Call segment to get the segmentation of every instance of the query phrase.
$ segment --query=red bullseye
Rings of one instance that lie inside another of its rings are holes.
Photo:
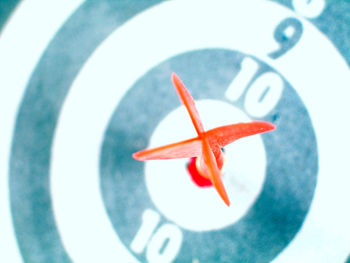
[[[192,180],[197,186],[202,187],[208,187],[213,186],[213,185],[209,178],[206,177],[200,170],[201,164],[200,166],[200,161],[201,161],[199,157],[193,157],[189,159],[189,162],[187,166],[187,170]],[[218,162],[217,164],[219,169],[222,171],[223,166],[224,162],[224,154],[220,154],[220,157],[218,158]]]
[[[198,170],[196,163],[198,157],[191,157],[187,166],[187,170],[193,181],[197,186],[202,187],[207,187],[212,186],[212,182],[208,179],[206,177],[202,176]]]

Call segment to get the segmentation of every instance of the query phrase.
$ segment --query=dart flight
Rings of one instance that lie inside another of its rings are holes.
[[[172,73],[171,79],[181,101],[187,109],[198,136],[187,140],[137,152],[132,155],[135,159],[140,161],[165,159],[188,158],[196,157],[200,158],[198,172],[203,176],[209,179],[227,206],[229,206],[230,202],[221,177],[221,169],[223,165],[223,155],[222,148],[238,139],[245,137],[270,131],[275,130],[275,125],[264,121],[254,121],[247,123],[239,123],[222,126],[206,131],[204,129],[198,112],[195,106],[194,100],[178,76],[174,73]]]

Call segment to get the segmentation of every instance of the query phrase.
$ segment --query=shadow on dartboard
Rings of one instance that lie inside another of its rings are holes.
[[[12,229],[3,237],[24,262],[289,262],[349,262],[349,213],[345,211],[349,179],[345,176],[349,170],[345,157],[350,145],[346,132],[350,127],[344,121],[348,114],[350,43],[349,1],[303,0],[277,1],[223,1],[219,3],[192,1],[76,1],[74,6],[65,1],[54,4],[60,7],[60,17],[43,50],[34,61],[31,69],[22,69],[18,62],[18,77],[29,76],[16,94],[18,104],[4,127],[10,131],[11,143],[2,155],[8,176],[0,185],[8,186],[9,198],[0,192],[5,207],[0,212],[10,220],[1,228]],[[238,142],[224,148],[226,161],[223,179],[231,201],[231,207],[225,206],[211,187],[200,188],[194,184],[187,170],[188,160],[137,162],[130,155],[144,148],[157,146],[192,137],[194,131],[171,85],[170,76],[175,71],[183,80],[193,96],[206,129],[225,124],[255,120],[269,121],[277,126],[276,131]],[[0,6],[0,47],[11,47],[2,44],[21,28],[26,29],[26,19],[46,10],[29,9],[31,0],[23,1],[1,1]],[[16,53],[10,49],[4,52],[2,63],[12,61]],[[5,77],[0,82],[0,87],[11,87],[13,78]],[[40,28],[31,28],[33,36],[33,42],[40,34]],[[336,123],[340,126],[336,136],[330,123]],[[42,23],[49,27],[53,22],[49,20]],[[5,72],[9,76],[17,76],[12,72]]]

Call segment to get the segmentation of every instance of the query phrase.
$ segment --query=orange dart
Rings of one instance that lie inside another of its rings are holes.
[[[275,125],[264,121],[254,121],[247,123],[240,123],[222,126],[206,131],[205,132],[198,112],[195,106],[194,100],[182,82],[176,74],[172,73],[172,81],[181,101],[185,106],[189,114],[198,136],[187,140],[137,152],[132,155],[135,159],[140,161],[166,159],[200,157],[199,173],[203,176],[209,179],[226,205],[230,205],[229,199],[221,178],[221,170],[223,163],[223,155],[222,148],[238,139],[245,137],[270,131],[275,129]]]

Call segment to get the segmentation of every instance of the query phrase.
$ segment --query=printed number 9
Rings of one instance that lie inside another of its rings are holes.
[[[269,56],[274,59],[275,59],[281,56],[287,52],[300,40],[303,30],[303,29],[302,25],[300,21],[294,18],[287,18],[281,22],[276,28],[274,32],[274,36],[275,40],[280,44],[280,48],[270,53]]]

